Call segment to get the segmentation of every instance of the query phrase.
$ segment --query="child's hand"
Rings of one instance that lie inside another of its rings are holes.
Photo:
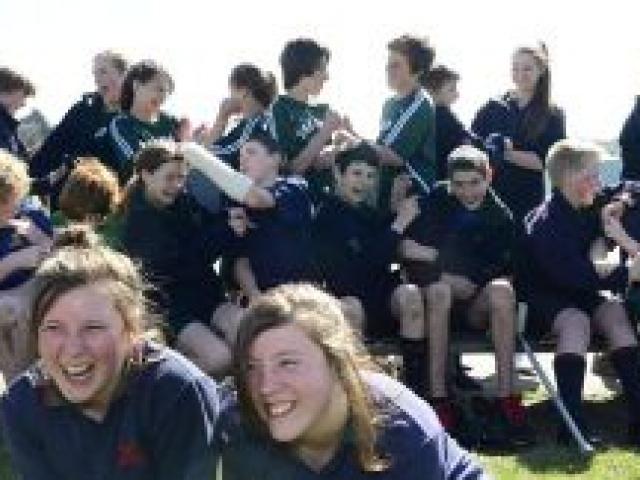
[[[228,120],[231,116],[241,114],[242,112],[242,102],[240,99],[233,97],[227,97],[222,100],[219,107],[218,114],[218,118]]]
[[[183,116],[179,121],[176,131],[176,137],[178,141],[182,142],[191,141],[193,137],[192,127],[191,123],[189,119]]]
[[[326,134],[331,135],[342,127],[343,120],[341,116],[336,112],[332,110],[328,110],[326,114],[321,128]]]
[[[396,219],[393,223],[393,229],[399,232],[403,232],[420,213],[420,209],[417,198],[418,197],[414,196],[405,199],[400,202],[398,206]]]

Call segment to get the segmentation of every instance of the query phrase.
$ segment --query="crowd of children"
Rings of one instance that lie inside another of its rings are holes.
[[[111,465],[107,478],[211,478],[217,461],[227,478],[243,478],[259,471],[290,472],[296,478],[351,478],[356,470],[389,478],[421,478],[433,471],[443,478],[478,479],[485,475],[449,435],[464,440],[466,426],[448,380],[452,322],[491,332],[496,361],[495,416],[503,446],[528,444],[535,438],[513,381],[517,301],[529,303],[531,329],[557,337],[554,370],[559,392],[573,418],[594,444],[599,443],[581,408],[586,354],[593,330],[605,336],[629,406],[629,442],[640,447],[640,349],[623,298],[640,279],[640,241],[627,214],[633,207],[625,188],[603,191],[597,175],[602,152],[592,145],[565,139],[564,112],[552,102],[548,50],[543,43],[515,48],[512,59],[513,89],[481,106],[469,129],[452,113],[459,75],[443,64],[434,64],[435,50],[427,39],[404,35],[388,42],[387,82],[394,95],[383,104],[379,135],[370,141],[355,132],[347,115],[313,101],[328,79],[329,50],[309,37],[288,41],[280,56],[284,92],[278,95],[274,75],[248,63],[237,65],[229,74],[229,96],[222,101],[213,124],[197,127],[162,110],[165,100],[177,86],[162,64],[147,59],[129,65],[122,55],[106,50],[93,58],[96,91],[82,96],[30,158],[19,139],[15,113],[36,90],[27,78],[6,67],[0,70],[0,368],[11,384],[2,402],[3,426],[16,467],[26,479],[88,477],[73,461],[83,455],[91,465]],[[401,379],[410,390],[373,370],[356,336],[366,340],[397,337],[403,360]],[[622,129],[623,180],[636,180],[640,130],[636,108]],[[625,260],[611,265],[596,261],[597,254],[619,246]],[[237,389],[216,390],[215,382],[233,374]],[[153,325],[170,349],[144,338]],[[545,200],[544,173],[548,174],[552,190]]]

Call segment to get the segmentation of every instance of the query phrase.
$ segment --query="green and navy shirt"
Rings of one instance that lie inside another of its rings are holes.
[[[113,118],[109,125],[109,133],[112,157],[107,164],[116,171],[122,184],[126,183],[133,173],[133,157],[145,142],[155,138],[175,138],[178,125],[177,119],[162,112],[155,122],[144,122],[127,113],[123,113]]]
[[[241,147],[247,142],[256,131],[262,131],[271,132],[270,115],[264,113],[260,113],[250,117],[243,118],[225,135],[214,142],[209,146],[209,150],[215,155],[226,163],[238,169],[240,151]]]
[[[312,105],[297,100],[287,95],[280,95],[272,107],[272,113],[271,130],[274,137],[277,141],[283,154],[284,166],[284,173],[289,174],[292,161],[303,151],[313,136],[317,134],[329,109],[328,105],[324,104]],[[317,171],[305,172],[304,176],[308,182],[312,198],[317,199],[319,194],[331,188],[333,181],[331,169],[324,171]]]
[[[435,127],[435,107],[429,94],[421,89],[414,92],[404,97],[394,97],[387,100],[383,107],[379,135],[376,143],[389,147],[405,161],[406,168],[413,179],[417,189],[421,191],[428,189],[434,181],[436,176]],[[396,167],[383,167],[380,176],[380,205],[387,205],[393,178],[404,169]]]

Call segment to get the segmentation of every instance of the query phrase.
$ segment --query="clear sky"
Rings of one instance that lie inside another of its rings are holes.
[[[32,78],[40,90],[33,102],[54,123],[83,92],[92,89],[91,58],[94,52],[110,47],[127,55],[130,59],[153,58],[165,64],[176,80],[176,90],[166,108],[177,115],[191,117],[195,123],[211,120],[226,89],[228,71],[236,64],[247,60],[279,74],[277,59],[285,40],[298,36],[310,36],[330,47],[332,54],[329,71],[331,78],[319,101],[330,102],[337,110],[349,114],[357,130],[370,137],[376,134],[381,103],[388,94],[384,74],[387,40],[404,32],[430,36],[437,49],[437,61],[451,65],[462,74],[461,98],[455,108],[465,122],[482,103],[510,86],[510,53],[521,40],[545,39],[550,49],[554,99],[566,110],[569,134],[598,139],[615,138],[640,89],[640,37],[637,32],[640,7],[635,1],[615,0],[594,3],[548,0],[523,2],[503,0],[428,2],[424,0],[396,0],[384,3],[361,0],[234,1],[156,0],[0,0],[1,36],[0,63],[17,68]]]

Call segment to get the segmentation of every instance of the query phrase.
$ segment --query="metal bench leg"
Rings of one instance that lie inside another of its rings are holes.
[[[519,326],[517,336],[518,340],[543,386],[559,412],[565,424],[571,433],[583,454],[589,455],[594,452],[593,446],[587,441],[564,404],[553,383],[542,367],[533,350],[524,336],[524,328],[527,310],[527,305],[520,303],[518,310],[518,314]]]

